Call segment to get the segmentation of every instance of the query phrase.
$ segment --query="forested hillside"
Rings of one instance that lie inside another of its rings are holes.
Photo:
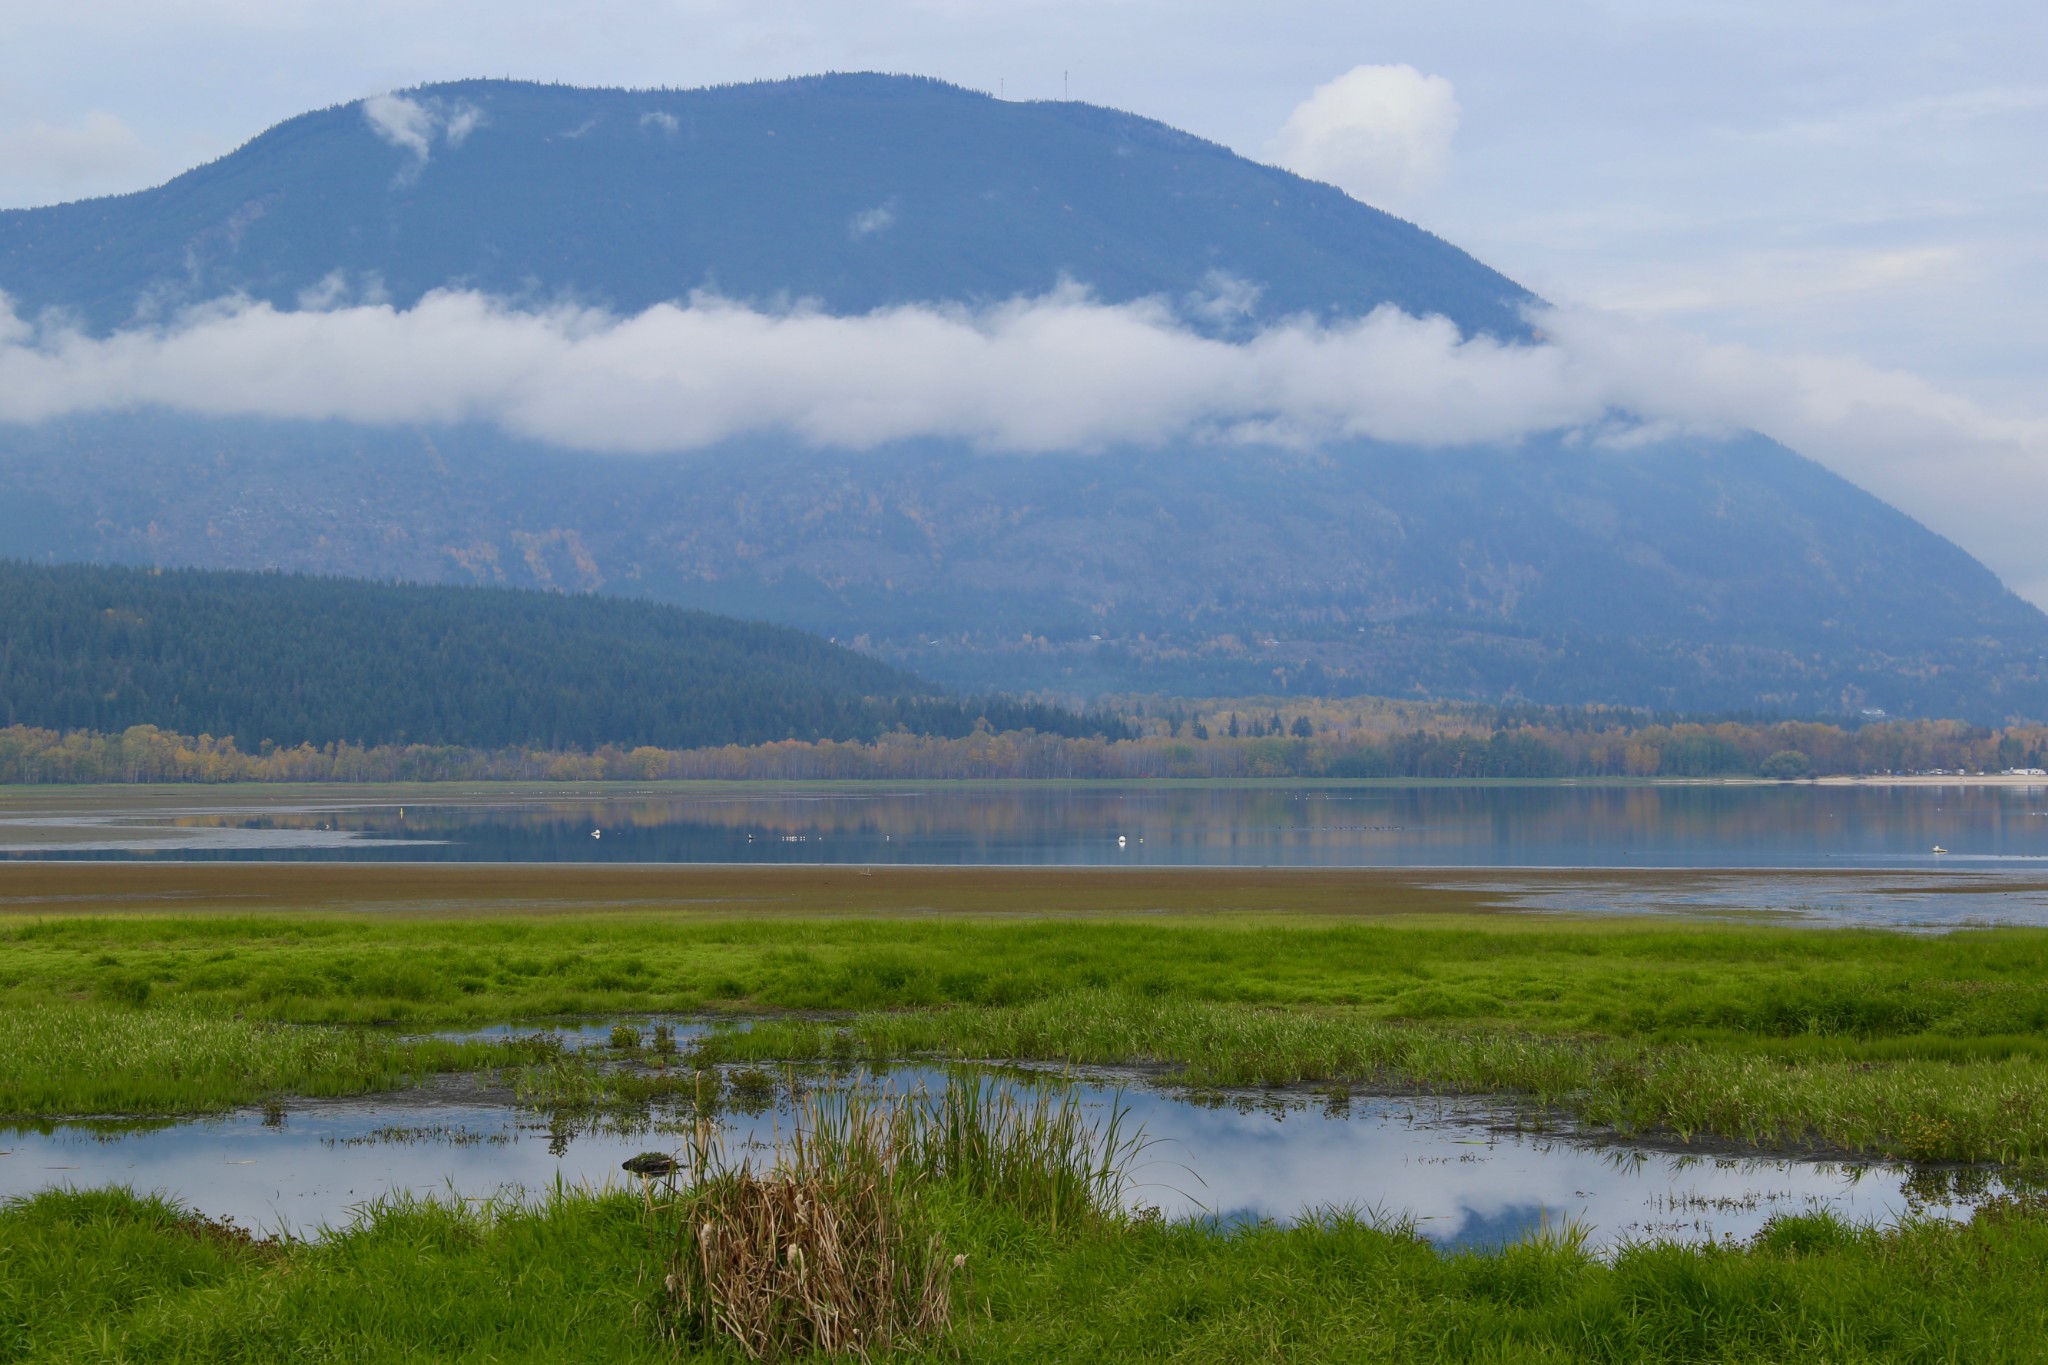
[[[353,425],[183,418],[151,411],[0,430],[0,552],[51,562],[91,559],[547,587],[645,597],[837,637],[935,682],[1022,692],[1378,695],[1854,716],[1862,708],[1985,722],[2048,717],[2048,620],[1957,547],[1828,472],[1763,439],[1680,439],[1616,449],[1551,436],[1512,448],[1417,451],[1353,441],[1316,460],[1285,451],[1194,449],[1006,457],[911,448],[839,455],[747,443],[700,458],[664,460],[551,452],[475,429],[387,433]]]
[[[111,731],[142,724],[236,739],[244,749],[334,742],[590,748],[604,744],[684,748],[785,739],[867,739],[900,727],[926,734],[964,736],[984,720],[993,727],[1079,734],[1102,728],[1062,710],[995,699],[938,698],[914,677],[802,632],[644,602],[506,589],[403,586],[298,575],[73,566],[45,567],[0,561],[0,724]]]
[[[1069,279],[1112,301],[1212,290],[1221,276],[1253,284],[1243,304],[1256,318],[1363,315],[1382,303],[1451,317],[1469,330],[1523,336],[1526,290],[1438,237],[1342,194],[1145,118],[1081,104],[1008,102],[930,79],[844,74],[700,90],[603,90],[477,79],[407,92],[430,117],[469,114],[464,135],[423,161],[380,136],[361,102],[310,112],[269,130],[235,153],[145,192],[32,210],[0,210],[0,286],[28,316],[53,305],[108,328],[131,320],[145,297],[157,310],[238,293],[289,308],[326,279],[369,282],[401,306],[450,283],[512,297],[543,291],[632,312],[707,288],[734,299],[809,299],[839,313],[919,300],[990,300],[1044,292]]]
[[[0,557],[327,574],[597,592],[767,621],[855,643],[862,653],[943,684],[1055,693],[1357,695],[1807,715],[1959,717],[1988,726],[2048,717],[2048,619],[1959,547],[1828,470],[1757,434],[1647,427],[1622,443],[1574,427],[1445,446],[1334,434],[1259,442],[1266,420],[1233,424],[1229,439],[1138,421],[1127,437],[1018,454],[942,423],[923,436],[806,426],[810,387],[771,365],[754,406],[665,452],[654,419],[644,454],[506,427],[497,397],[462,420],[386,414],[379,402],[269,408],[263,382],[225,408],[167,397],[0,424]],[[1306,316],[1340,329],[1386,305],[1522,345],[1529,292],[1447,243],[1338,192],[1139,117],[1075,104],[1007,102],[925,80],[863,75],[691,91],[596,91],[487,80],[406,91],[429,142],[394,141],[375,101],[315,111],[261,134],[236,153],[142,193],[0,214],[0,289],[49,355],[65,352],[55,317],[93,334],[179,335],[181,308],[260,299],[294,328],[383,299],[401,310],[442,289],[479,293],[516,329],[569,301],[628,313],[697,296],[841,318],[921,303],[981,318],[1070,282],[1102,303],[1143,304],[1219,346],[1250,347]],[[629,709],[596,724],[537,701],[491,737],[675,733]],[[115,727],[117,708],[95,683],[78,688],[64,721]],[[446,733],[432,696],[389,713],[393,731]],[[757,734],[827,725],[806,703]],[[226,719],[183,711],[150,719],[191,732]],[[349,368],[329,363],[311,387],[340,394]],[[649,360],[681,354],[665,330],[644,338]],[[564,358],[534,373],[580,373]]]

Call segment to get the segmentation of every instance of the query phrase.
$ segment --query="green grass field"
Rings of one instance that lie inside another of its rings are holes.
[[[940,1204],[942,1246],[969,1256],[961,1287],[963,1328],[935,1354],[976,1361],[1755,1362],[2021,1362],[2042,1360],[2048,1336],[2048,1217],[2024,1204],[1998,1206],[1964,1227],[1926,1222],[1884,1232],[1849,1228],[1821,1216],[1782,1219],[1748,1247],[1639,1246],[1604,1262],[1555,1241],[1486,1254],[1441,1254],[1407,1230],[1349,1218],[1224,1232],[1200,1226],[1121,1223],[1054,1234],[994,1204],[962,1197]],[[655,1332],[647,1224],[636,1195],[561,1196],[531,1208],[484,1211],[390,1204],[322,1243],[251,1244],[156,1201],[109,1192],[46,1195],[0,1212],[0,1361],[213,1362],[286,1360],[633,1361],[740,1357],[669,1346]]]
[[[918,870],[251,867],[150,868],[0,864],[0,1112],[33,1124],[69,1114],[194,1112],[287,1096],[387,1089],[434,1071],[524,1066],[531,1091],[571,1092],[590,1078],[534,1045],[419,1042],[419,1030],[503,1021],[701,1011],[757,1016],[753,1030],[716,1033],[703,1056],[715,1060],[944,1056],[1151,1064],[1190,1084],[1296,1083],[1508,1092],[1603,1125],[1688,1139],[2048,1167],[2048,931],[1975,930],[1946,935],[1526,916],[1404,874],[1101,874]],[[1603,1261],[1559,1244],[1444,1256],[1405,1230],[1344,1219],[1234,1232],[1123,1221],[1052,1238],[988,1199],[941,1199],[946,1237],[970,1252],[973,1328],[954,1346],[968,1359],[1788,1360],[2024,1360],[2045,1358],[2048,1217],[2038,1203],[2006,1200],[1967,1225],[1848,1230],[1820,1218],[1783,1221],[1748,1248],[1640,1247]],[[646,1319],[648,1232],[631,1198],[564,1196],[538,1207],[467,1212],[394,1205],[320,1244],[249,1243],[151,1201],[108,1192],[44,1196],[0,1210],[0,1361],[330,1358],[673,1359]]]
[[[1940,936],[1663,921],[1597,921],[1505,914],[1402,876],[971,873],[902,869],[884,877],[820,870],[251,868],[141,869],[0,866],[18,910],[0,920],[0,1112],[17,1116],[214,1109],[277,1094],[373,1089],[428,1070],[511,1064],[518,1056],[405,1041],[403,1033],[431,1026],[659,1012],[861,1011],[849,1024],[773,1026],[718,1046],[746,1058],[928,1054],[1175,1066],[1192,1082],[1337,1083],[1519,1092],[1619,1128],[1938,1159],[2043,1161],[2048,1146],[2048,931],[1973,931]],[[170,884],[180,909],[128,908],[126,881],[147,870]]]

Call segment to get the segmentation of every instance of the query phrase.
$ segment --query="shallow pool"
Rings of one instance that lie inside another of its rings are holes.
[[[1909,1212],[1965,1217],[1973,1191],[1996,1191],[1998,1180],[1980,1173],[1917,1172],[1891,1165],[1705,1154],[1530,1129],[1528,1113],[1495,1102],[1419,1097],[1325,1097],[1293,1092],[1237,1092],[1193,1098],[1152,1088],[1137,1078],[1096,1072],[1074,1081],[1097,1118],[1120,1103],[1147,1138],[1127,1201],[1175,1217],[1294,1219],[1311,1210],[1348,1207],[1413,1220],[1420,1233],[1443,1245],[1493,1245],[1567,1223],[1583,1227],[1599,1248],[1647,1238],[1695,1241],[1748,1237],[1774,1215],[1826,1208],[1851,1219],[1888,1220]],[[536,1197],[557,1185],[590,1188],[633,1184],[620,1163],[636,1154],[680,1145],[681,1116],[657,1113],[628,1121],[551,1119],[458,1077],[415,1091],[352,1100],[292,1102],[282,1113],[255,1110],[143,1130],[74,1125],[0,1135],[0,1197],[52,1187],[118,1185],[170,1194],[201,1212],[255,1229],[315,1236],[370,1201],[400,1193],[466,1199]],[[766,1150],[792,1120],[785,1093],[753,1113],[726,1113],[731,1143]],[[942,1072],[902,1067],[875,1084],[901,1089],[945,1084]]]

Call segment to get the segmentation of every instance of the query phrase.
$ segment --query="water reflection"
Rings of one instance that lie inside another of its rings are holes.
[[[1150,1138],[1129,1201],[1173,1217],[1288,1220],[1318,1209],[1351,1208],[1412,1219],[1423,1234],[1443,1245],[1497,1245],[1549,1226],[1580,1225],[1600,1248],[1647,1236],[1690,1241],[1750,1237],[1773,1215],[1827,1208],[1849,1218],[1888,1220],[1908,1211],[1963,1217],[1974,1197],[2000,1188],[1997,1175],[1971,1171],[1968,1183],[1891,1166],[1690,1155],[1646,1146],[1605,1146],[1521,1127],[1527,1117],[1477,1102],[1372,1097],[1332,1106],[1298,1094],[1244,1094],[1198,1103],[1102,1074],[1081,1082],[1085,1102],[1098,1117],[1120,1102]],[[256,1228],[310,1234],[344,1221],[365,1201],[395,1193],[478,1199],[626,1183],[620,1163],[646,1150],[678,1147],[682,1111],[661,1108],[629,1118],[539,1114],[448,1084],[438,1089],[358,1100],[294,1103],[280,1122],[257,1110],[142,1132],[70,1126],[0,1137],[0,1196],[54,1186],[120,1184],[172,1194],[205,1213]],[[766,1150],[791,1121],[788,1091],[774,1086],[747,1104],[743,1087],[727,1083],[731,1143]],[[909,1067],[890,1074],[890,1087],[944,1086],[943,1073]]]
[[[389,803],[195,800],[181,809],[120,808],[118,796],[69,812],[56,808],[0,817],[0,851],[13,856],[509,861],[1079,865],[1756,868],[1875,867],[1893,869],[2048,864],[2048,796],[2038,787],[1703,785],[1686,786],[914,787],[802,793],[696,790],[627,796],[566,793]]]

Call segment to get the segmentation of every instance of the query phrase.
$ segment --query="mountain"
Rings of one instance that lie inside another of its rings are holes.
[[[1064,711],[988,697],[969,702],[944,698],[903,672],[800,632],[637,601],[516,590],[388,585],[297,575],[81,566],[46,567],[0,562],[0,724],[116,731],[142,723],[190,734],[233,735],[243,748],[341,741],[588,749],[603,744],[683,748],[797,738],[870,739],[901,724],[923,734],[966,735],[985,719],[996,728],[1086,734],[1103,727]]]
[[[1559,432],[1513,443],[1427,450],[1348,438],[1307,447],[1195,441],[1014,457],[929,439],[847,454],[757,435],[688,455],[621,458],[556,449],[474,424],[403,428],[136,411],[0,427],[0,552],[39,559],[283,569],[641,596],[801,626],[945,682],[1016,689],[1351,692],[1837,714],[1867,708],[1988,720],[2048,715],[2048,621],[1961,550],[1863,491],[1765,438],[1680,436],[1618,448]],[[444,285],[535,303],[567,298],[627,311],[703,289],[767,304],[802,297],[841,314],[907,302],[991,302],[1073,281],[1108,302],[1160,297],[1200,320],[1202,299],[1227,294],[1248,312],[1203,322],[1219,337],[1301,313],[1336,322],[1389,303],[1513,343],[1527,338],[1526,291],[1440,239],[1341,194],[1141,118],[1075,104],[1011,104],[928,80],[846,75],[712,90],[625,92],[471,81],[408,92],[414,146],[353,104],[294,118],[219,161],[144,193],[0,215],[0,285],[22,309],[61,308],[101,332],[234,292],[288,307],[340,293],[407,304]]]
[[[2039,614],[1958,549],[1840,479],[1762,438],[1614,450],[1565,440],[1444,453],[1357,444],[1322,452],[1185,450],[1105,456],[967,457],[944,447],[837,456],[767,447],[681,462],[588,456],[514,444],[476,427],[404,437],[347,425],[193,419],[153,415],[83,418],[32,428],[1,461],[0,542],[38,558],[270,566],[652,596],[713,611],[786,620],[951,683],[1085,692],[1150,685],[1194,692],[1312,691],[1615,702],[1694,710],[1744,705],[1806,715],[1858,709],[1995,718],[2039,708],[2043,632]]]
[[[1224,277],[1258,284],[1253,318],[1362,315],[1383,302],[1452,318],[1469,330],[1521,335],[1527,291],[1440,239],[1344,195],[1144,118],[1076,103],[1007,103],[936,81],[865,74],[700,90],[623,92],[470,80],[411,92],[411,103],[445,126],[424,160],[378,135],[360,102],[299,116],[157,189],[48,208],[0,212],[0,286],[24,313],[64,307],[101,327],[238,292],[288,308],[329,280],[375,284],[401,307],[449,283],[508,297],[568,297],[631,312],[705,288],[737,300],[813,299],[842,314],[908,301],[1001,300],[1079,279],[1109,302],[1213,289]]]

